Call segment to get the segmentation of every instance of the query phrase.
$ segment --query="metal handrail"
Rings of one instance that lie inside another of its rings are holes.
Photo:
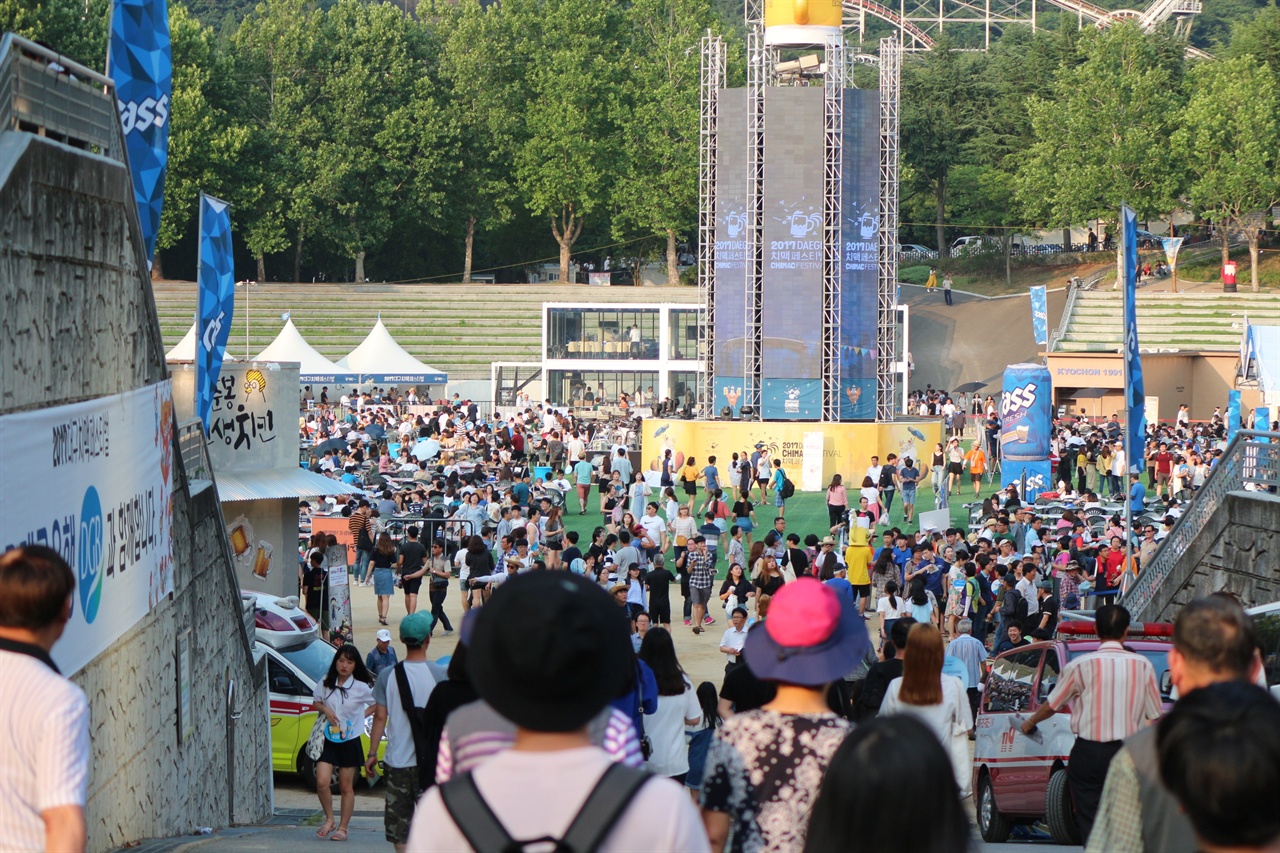
[[[6,33],[0,41],[0,130],[20,130],[34,132],[102,155],[119,162],[126,162],[125,146],[112,79],[54,51],[11,33]]]
[[[1249,484],[1266,488],[1280,486],[1280,433],[1242,430],[1237,432],[1219,461],[1146,566],[1143,566],[1121,601],[1137,621],[1151,621],[1171,600],[1175,590],[1165,589],[1165,585],[1179,559],[1187,552],[1229,493],[1239,491]]]
[[[189,480],[199,480],[212,481],[214,477],[201,419],[194,419],[180,424],[178,428],[179,443],[185,469]]]
[[[1083,290],[1092,290],[1101,280],[1108,271],[1104,269],[1078,280],[1075,284],[1068,287],[1068,298],[1058,325],[1052,334],[1048,344],[1047,351],[1052,352],[1066,333],[1071,316],[1075,310],[1078,293]]]

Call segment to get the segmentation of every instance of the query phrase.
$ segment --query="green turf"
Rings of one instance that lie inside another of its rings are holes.
[[[787,533],[797,533],[802,541],[810,532],[820,537],[827,534],[828,516],[824,493],[798,493],[786,503]],[[571,494],[569,502],[571,509],[565,518],[567,528],[580,534],[580,546],[585,548],[595,527],[601,524],[602,515],[598,512],[599,494],[593,490],[586,515],[578,515],[576,496]],[[969,515],[962,505],[994,494],[999,489],[999,477],[989,484],[984,481],[979,497],[975,499],[966,476],[962,493],[951,496],[950,505],[952,525],[967,530]],[[770,501],[768,505],[756,506],[756,530],[761,537],[772,528],[776,512]],[[917,512],[934,509],[934,494],[926,483],[917,493]],[[890,518],[892,525],[914,531],[918,529],[918,524],[904,525],[900,495],[896,495]],[[705,491],[700,490],[694,508],[700,507],[707,497]],[[719,575],[723,576],[726,567],[721,559]],[[753,497],[759,493],[753,490]]]

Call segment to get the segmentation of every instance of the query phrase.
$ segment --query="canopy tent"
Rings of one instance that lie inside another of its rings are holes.
[[[447,375],[419,361],[396,342],[379,317],[374,327],[362,343],[347,356],[337,362],[338,368],[347,372],[357,374],[362,382],[389,384],[432,384],[441,385],[447,383]]]
[[[166,353],[166,361],[195,361],[197,350],[197,323],[193,322],[192,326],[180,341]],[[224,357],[224,361],[234,361],[238,360],[228,352]]]
[[[1263,393],[1264,401],[1271,402],[1280,390],[1280,326],[1272,325],[1261,325],[1249,323],[1246,328],[1242,349],[1241,369],[1245,380],[1256,380],[1258,387]]]
[[[296,362],[300,364],[300,382],[309,383],[336,384],[354,382],[357,377],[326,358],[307,342],[293,324],[291,318],[286,318],[286,324],[270,345],[257,356],[257,360]]]

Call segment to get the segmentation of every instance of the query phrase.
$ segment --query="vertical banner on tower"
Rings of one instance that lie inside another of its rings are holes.
[[[199,224],[198,313],[198,336],[196,352],[196,411],[208,433],[216,385],[225,354],[234,310],[234,266],[228,203],[202,193],[200,201]]]
[[[820,129],[824,119],[824,93],[821,87],[797,88],[765,88],[765,136],[763,205],[762,360],[762,414],[765,419],[816,420],[821,417],[822,387],[823,213],[824,209],[824,139]]]
[[[1030,301],[1031,305],[1033,330],[1036,344],[1042,346],[1047,345],[1049,340],[1047,320],[1047,287],[1042,285],[1030,287]]]
[[[1125,359],[1124,364],[1126,400],[1126,459],[1131,473],[1140,473],[1145,469],[1146,399],[1138,337],[1136,313],[1136,276],[1138,259],[1136,230],[1136,213],[1126,205],[1121,208],[1122,240],[1122,253],[1121,264],[1124,272],[1123,295]]]
[[[844,113],[842,167],[840,352],[840,421],[874,420],[876,411],[877,326],[878,320],[879,158],[879,91],[874,89],[847,89],[844,94]]]
[[[718,413],[727,405],[738,415],[745,373],[746,279],[745,259],[748,219],[747,203],[748,167],[746,155],[747,109],[746,89],[720,90],[717,111],[715,232],[715,254],[712,298],[715,306],[713,337],[715,341],[714,357],[715,393],[713,412]]]
[[[170,101],[172,90],[172,61],[166,0],[114,0],[112,18],[108,73],[114,82],[148,263],[153,259],[161,216],[167,161]]]

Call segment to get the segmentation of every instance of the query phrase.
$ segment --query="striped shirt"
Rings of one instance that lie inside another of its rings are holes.
[[[46,849],[43,812],[56,807],[81,806],[85,804],[89,761],[88,706],[84,691],[36,659],[24,654],[0,650],[0,849],[8,851],[38,851]]]
[[[1097,651],[1070,661],[1063,670],[1058,683],[1048,699],[1048,704],[1057,712],[1071,701],[1070,726],[1076,735],[1087,740],[1102,742],[1124,740],[1161,715],[1162,707],[1159,687],[1152,664],[1144,656],[1126,650],[1119,641],[1102,642]]]
[[[441,784],[456,776],[473,770],[492,756],[511,748],[515,739],[515,725],[499,716],[482,699],[451,712],[438,748],[435,783]],[[636,728],[627,714],[609,706],[589,723],[589,734],[593,744],[601,747],[613,760],[635,768],[644,766]]]

